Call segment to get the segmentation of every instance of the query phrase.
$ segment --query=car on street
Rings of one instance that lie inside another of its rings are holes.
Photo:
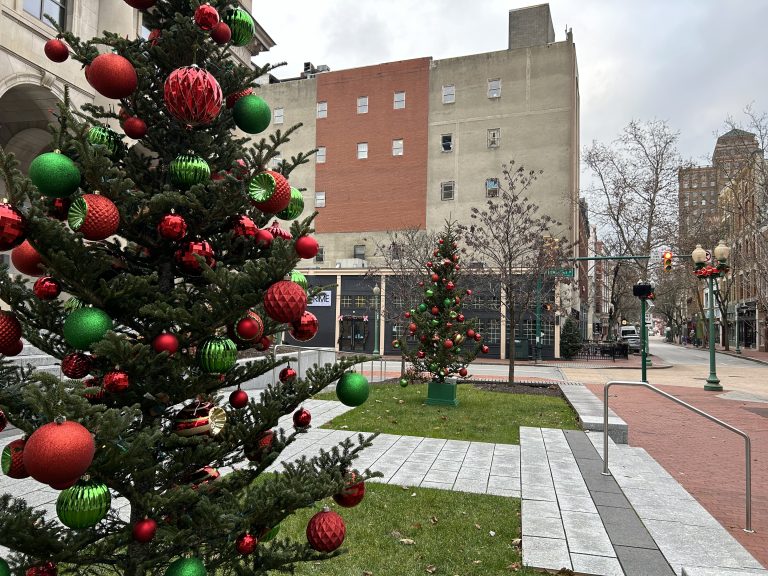
[[[626,343],[630,352],[640,352],[641,348],[641,338],[635,326],[622,326],[620,329],[620,340]]]

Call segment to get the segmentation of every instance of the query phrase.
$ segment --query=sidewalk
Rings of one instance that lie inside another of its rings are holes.
[[[741,354],[736,354],[734,346],[731,346],[729,350],[726,351],[719,343],[715,345],[716,352],[744,359],[749,360],[768,365],[768,352],[764,352],[756,349],[748,348],[741,348]],[[708,351],[708,347],[694,347],[690,345],[682,345],[676,342],[663,342],[666,344],[674,345],[679,347],[690,348],[697,350]]]

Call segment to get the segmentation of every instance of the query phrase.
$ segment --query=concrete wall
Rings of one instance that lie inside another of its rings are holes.
[[[509,11],[509,49],[513,49],[541,45],[554,42],[555,36],[549,5],[543,4]]]

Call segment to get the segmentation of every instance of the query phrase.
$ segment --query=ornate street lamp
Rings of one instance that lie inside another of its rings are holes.
[[[381,290],[378,284],[372,288],[374,296],[374,304],[375,308],[374,313],[374,348],[372,354],[375,355],[380,355],[379,346],[379,330],[380,308],[380,298]]]

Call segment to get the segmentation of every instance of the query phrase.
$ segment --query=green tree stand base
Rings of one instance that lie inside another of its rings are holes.
[[[443,382],[437,382],[430,380],[428,384],[428,396],[426,402],[429,405],[454,406],[458,406],[457,391],[457,383],[456,379],[447,379]]]

